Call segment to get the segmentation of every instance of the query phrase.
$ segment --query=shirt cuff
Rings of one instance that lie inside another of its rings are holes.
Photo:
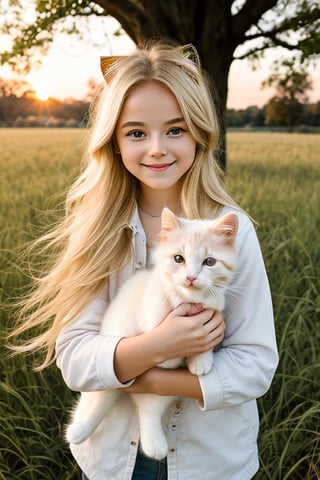
[[[111,389],[122,388],[131,386],[134,382],[135,378],[125,383],[121,383],[118,379],[114,370],[114,362],[108,361],[108,356],[107,352],[113,351],[113,358],[117,346],[119,342],[123,337],[121,336],[108,336],[101,342],[97,350],[96,357],[96,368],[97,376],[102,384],[106,390]]]
[[[199,380],[200,386],[202,392],[203,402],[201,405],[199,402],[200,409],[204,411],[209,410],[214,410],[223,408],[223,392],[221,382],[216,369],[214,365],[212,369],[209,373],[199,376]]]

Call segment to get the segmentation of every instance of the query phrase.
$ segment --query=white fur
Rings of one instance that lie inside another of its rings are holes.
[[[224,291],[235,265],[236,252],[234,246],[234,241],[237,229],[237,218],[235,214],[227,214],[221,221],[194,221],[177,219],[169,210],[165,208],[162,218],[161,240],[155,254],[156,267],[152,270],[137,273],[122,286],[118,294],[109,307],[104,317],[101,328],[101,335],[135,336],[151,329],[160,323],[172,309],[183,303],[201,303],[204,307],[222,311],[224,304]],[[138,411],[140,430],[140,443],[146,455],[158,459],[164,458],[168,451],[168,444],[162,424],[162,417],[165,410],[174,399],[169,397],[145,394],[131,394]],[[67,429],[67,438],[70,443],[79,444],[86,440],[95,430],[115,403],[119,395],[124,395],[118,389],[109,391],[87,392],[83,393],[74,412],[72,422]],[[197,375],[203,375],[209,372],[213,364],[212,350],[186,359],[190,372]],[[164,362],[161,366],[167,368],[177,368],[185,363],[185,359],[179,358]],[[203,259],[210,255],[218,260],[214,267],[203,266]],[[187,261],[183,264],[175,263],[174,258],[175,253],[183,254]],[[229,225],[224,231],[217,233],[217,225]],[[191,286],[187,276],[197,277]],[[225,278],[222,283],[214,283],[214,278]],[[232,227],[230,231],[230,218]]]

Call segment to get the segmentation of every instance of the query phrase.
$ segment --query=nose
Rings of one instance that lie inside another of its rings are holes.
[[[187,278],[191,283],[197,279],[197,276],[193,275],[187,275]]]
[[[167,155],[167,151],[164,144],[164,141],[157,136],[156,136],[152,138],[151,138],[150,142],[149,155],[152,157],[156,158],[160,158],[163,156]]]

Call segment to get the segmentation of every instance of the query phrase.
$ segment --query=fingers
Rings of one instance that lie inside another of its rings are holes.
[[[212,329],[210,333],[211,338],[210,339],[210,343],[212,349],[223,341],[225,330],[225,323],[223,314],[220,312],[215,312],[215,313],[212,319],[212,326],[211,324]]]
[[[223,313],[222,313],[218,311],[214,311],[213,315],[209,321],[206,325],[210,331],[208,332],[211,334],[213,341],[220,343],[224,337],[225,327],[225,322]]]
[[[161,362],[170,358],[187,357],[192,356],[213,348],[220,343],[224,335],[224,318],[223,314],[212,309],[203,309],[203,305],[181,304],[175,309],[155,328],[158,341],[157,345],[161,352]],[[197,312],[192,314],[189,312]]]
[[[194,321],[194,327],[200,326],[200,328],[204,327],[203,331],[207,334],[214,332],[216,337],[220,337],[224,335],[225,327],[224,316],[222,312],[216,311],[212,309],[203,309],[203,304],[187,304],[185,303],[178,306],[173,312],[175,316],[180,317],[191,317]]]
[[[181,303],[174,311],[177,316],[191,316],[195,315],[203,310],[203,305],[198,303],[199,304]]]
[[[203,351],[211,348],[211,349],[218,345],[222,341],[224,337],[225,325],[224,316],[221,312],[210,309],[206,309],[198,314],[193,316],[193,318],[196,322],[195,328],[195,332],[198,337],[198,341],[202,342],[202,347]]]
[[[221,333],[224,334],[225,328],[225,322],[223,313],[222,313],[218,311],[214,311],[214,312],[211,318],[208,323],[210,324],[211,330],[212,331],[216,331]]]

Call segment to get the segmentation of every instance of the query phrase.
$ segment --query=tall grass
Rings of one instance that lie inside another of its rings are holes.
[[[20,251],[31,240],[37,237],[45,224],[49,224],[57,216],[51,212],[57,204],[56,193],[65,189],[79,168],[81,132],[77,130],[28,130],[0,129],[0,268],[1,272],[0,285],[0,301],[2,305],[29,288],[28,279],[23,273],[27,265],[21,264]],[[73,395],[64,386],[57,369],[53,366],[39,374],[32,370],[35,359],[23,356],[9,357],[1,341],[0,400],[0,480],[7,480],[70,480],[81,478],[63,439],[63,427]],[[1,307],[1,335],[13,324],[12,311]]]
[[[230,152],[228,182],[231,192],[260,224],[258,230],[270,281],[273,296],[277,337],[280,355],[280,364],[270,391],[259,402],[261,417],[260,445],[261,469],[256,478],[260,480],[305,480],[320,479],[320,356],[319,351],[320,329],[320,247],[319,239],[320,225],[320,136],[274,134],[270,133],[258,134],[234,133],[228,136],[228,146]]]
[[[258,133],[229,133],[227,139],[229,155],[227,185],[233,196],[259,223],[258,232],[269,276],[273,296],[277,336],[280,353],[280,364],[270,391],[259,402],[261,424],[259,442],[261,468],[255,480],[320,480],[320,363],[319,359],[320,277],[319,267],[320,253],[319,241],[320,219],[320,136]],[[66,188],[79,169],[80,145],[83,133],[79,130],[20,130],[0,129],[0,266],[1,270],[0,299],[2,305],[29,287],[17,250],[30,240],[37,237],[44,223],[48,224],[57,216],[51,212],[47,217],[42,214],[58,205],[54,195]],[[56,367],[52,366],[40,373],[32,372],[34,358],[22,356],[10,357],[3,345],[1,349],[0,398],[0,479],[63,480],[79,479],[79,473],[63,439],[63,430],[73,395],[65,386]],[[9,310],[1,309],[1,335],[15,322]]]

